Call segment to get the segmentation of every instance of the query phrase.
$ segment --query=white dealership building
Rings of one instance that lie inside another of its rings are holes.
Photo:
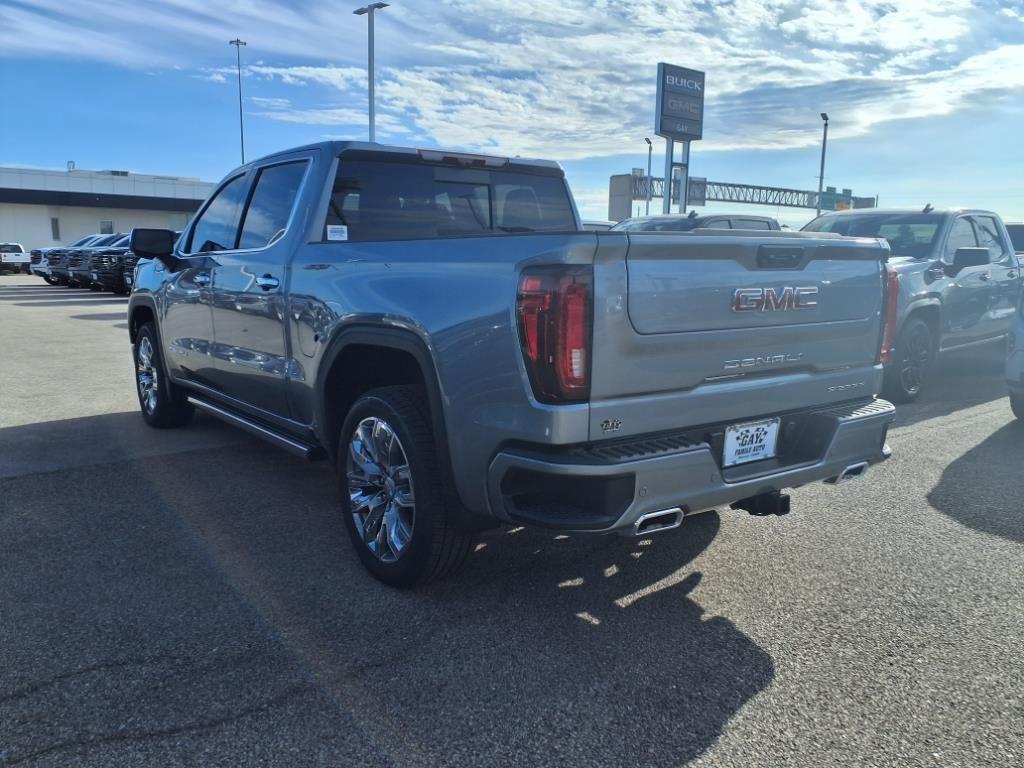
[[[0,242],[18,242],[28,249],[68,244],[88,234],[106,232],[128,232],[134,227],[148,227],[181,229],[213,188],[213,184],[192,178],[147,175],[114,170],[100,171],[74,170],[60,171],[10,167],[0,167]]]

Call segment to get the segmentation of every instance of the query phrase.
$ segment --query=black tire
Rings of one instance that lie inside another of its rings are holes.
[[[49,285],[56,285],[58,284],[57,280],[53,278],[48,275],[42,275],[44,281]]]
[[[1017,419],[1024,421],[1024,394],[1019,394],[1011,393],[1010,398],[1011,409]]]
[[[142,415],[148,425],[158,428],[171,428],[183,426],[189,422],[195,409],[188,403],[185,391],[170,381],[165,369],[154,323],[145,323],[138,330],[133,348],[133,359],[135,364],[136,390]]]
[[[896,403],[908,403],[916,401],[926,386],[935,360],[936,348],[934,336],[930,327],[921,319],[911,318],[901,330],[896,343],[891,363],[886,367],[883,391],[886,397]]]
[[[358,399],[348,413],[339,436],[337,460],[342,496],[342,512],[352,543],[365,567],[380,581],[397,588],[408,588],[453,574],[464,564],[474,541],[473,534],[458,531],[451,523],[444,501],[434,437],[430,425],[428,405],[422,391],[416,386],[400,385],[372,390]],[[375,459],[371,465],[365,459],[374,454],[373,441],[361,440],[371,448],[360,450],[365,463],[357,463],[352,445],[361,426],[382,424],[397,438],[397,449],[390,443],[386,453],[407,469],[406,477],[396,483],[391,459]],[[391,525],[384,520],[395,520],[405,514],[407,541],[397,554],[392,544]],[[358,522],[350,492],[379,499],[376,508],[370,504],[357,508],[365,510]],[[411,500],[411,523],[408,506],[399,504],[399,482],[406,483]],[[382,482],[364,481],[370,476],[359,472],[359,466],[376,466],[378,473]],[[374,510],[385,509],[375,518]],[[381,520],[375,527],[372,519]],[[368,540],[362,536],[365,528]]]
[[[23,265],[22,270],[25,275],[31,275],[32,273],[31,266],[29,265]]]

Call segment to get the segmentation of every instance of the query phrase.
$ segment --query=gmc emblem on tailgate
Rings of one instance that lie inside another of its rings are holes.
[[[820,288],[813,286],[806,287],[785,287],[780,290],[772,288],[739,288],[734,290],[732,302],[732,308],[734,312],[749,312],[790,311],[816,308],[818,304],[817,298]]]

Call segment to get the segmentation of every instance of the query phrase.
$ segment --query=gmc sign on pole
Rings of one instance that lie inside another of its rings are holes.
[[[678,141],[690,141],[702,139],[705,73],[664,63],[659,63],[658,70],[656,133],[660,136]]]

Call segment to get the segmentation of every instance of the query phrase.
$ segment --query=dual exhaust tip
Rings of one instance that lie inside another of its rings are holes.
[[[787,494],[776,491],[770,491],[737,501],[730,505],[730,509],[746,511],[754,516],[785,515],[791,511],[791,497]],[[647,513],[640,516],[634,523],[633,532],[636,537],[673,529],[680,526],[684,517],[684,512],[680,507]],[[858,462],[844,468],[840,474],[826,480],[830,484],[839,485],[861,477],[865,474],[868,468],[868,462]]]

